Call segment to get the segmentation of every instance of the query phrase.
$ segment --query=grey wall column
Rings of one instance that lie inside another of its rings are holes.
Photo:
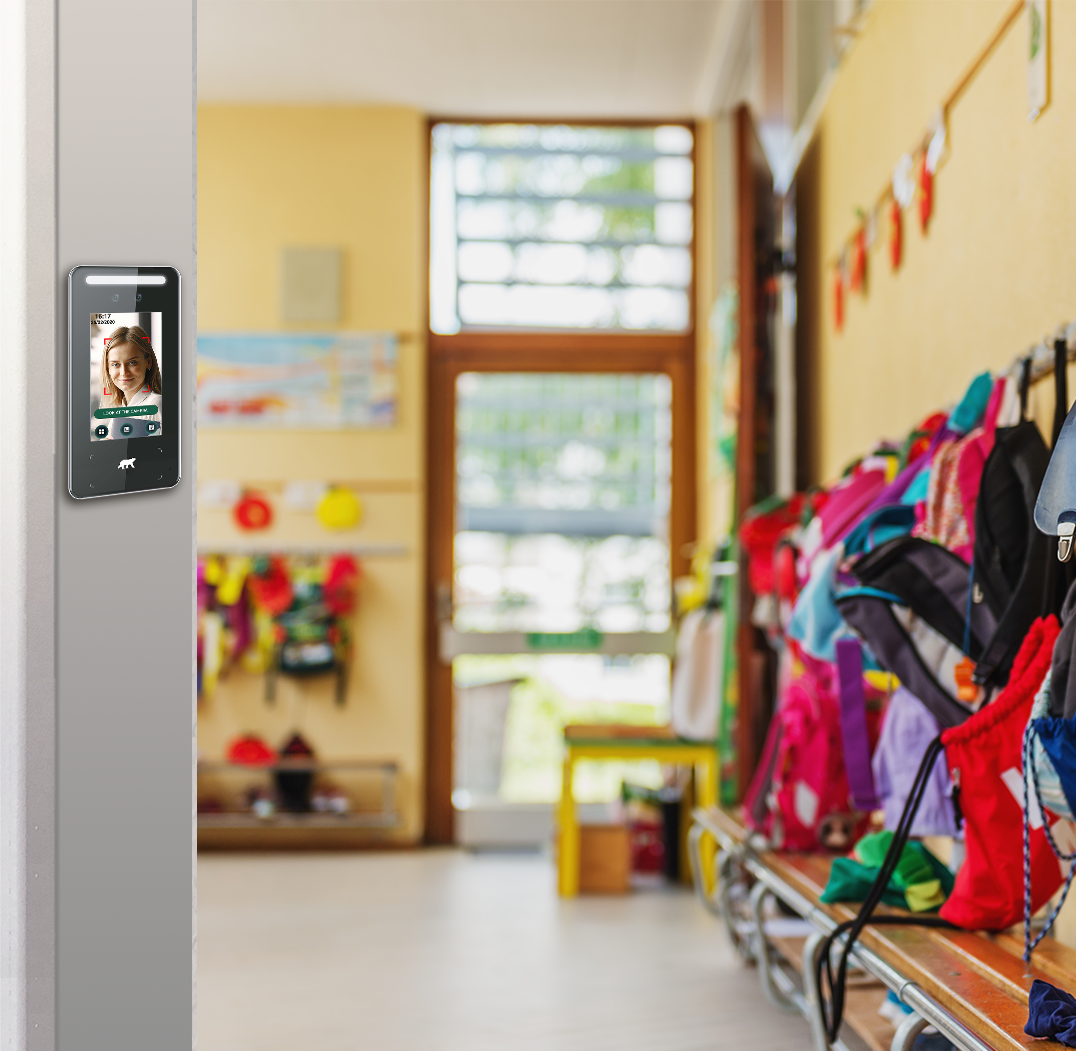
[[[194,0],[57,0],[57,262],[56,271],[58,450],[54,480],[56,516],[57,910],[57,1046],[63,1051],[184,1051],[192,1046],[194,602],[194,453],[193,426],[195,309]],[[173,490],[76,502],[66,493],[66,276],[74,264],[172,264],[183,275],[183,478]]]

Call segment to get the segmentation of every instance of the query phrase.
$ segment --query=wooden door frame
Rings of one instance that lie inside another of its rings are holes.
[[[689,328],[683,333],[590,332],[586,331],[468,330],[448,335],[428,331],[427,406],[427,513],[425,776],[425,841],[432,844],[449,844],[455,841],[455,818],[452,802],[453,728],[452,667],[439,660],[440,584],[451,586],[454,574],[455,496],[455,389],[457,376],[466,372],[661,373],[672,380],[672,466],[670,520],[670,567],[672,579],[689,572],[690,546],[697,538],[696,484],[695,297],[696,249],[693,237]],[[556,122],[595,125],[676,123],[687,126],[696,134],[694,123],[682,121],[571,121]],[[443,119],[428,121],[428,135]],[[451,121],[455,123],[497,123],[487,120]],[[511,123],[553,123],[531,120]],[[691,155],[697,173],[694,149]]]
[[[616,336],[605,346],[575,334],[508,333],[501,335],[474,333],[464,336],[430,336],[428,437],[427,581],[426,840],[432,843],[454,842],[454,813],[451,800],[453,743],[452,669],[439,656],[439,622],[443,601],[441,584],[451,585],[454,571],[455,499],[455,388],[458,375],[468,372],[662,373],[672,380],[672,494],[670,510],[670,566],[673,579],[690,571],[689,547],[696,538],[695,443],[695,336]]]
[[[735,472],[735,526],[737,535],[744,516],[759,496],[758,457],[759,408],[757,401],[759,370],[762,363],[762,349],[759,345],[759,294],[756,234],[758,209],[771,206],[772,201],[760,200],[757,191],[758,163],[767,164],[748,105],[742,103],[735,112],[735,136],[737,193],[737,262],[739,293],[738,336],[739,374],[739,404]],[[748,585],[747,560],[741,551],[738,594],[737,651],[737,798],[744,798],[760,757],[765,727],[762,723],[765,668],[757,642],[758,630],[752,622],[755,598]]]

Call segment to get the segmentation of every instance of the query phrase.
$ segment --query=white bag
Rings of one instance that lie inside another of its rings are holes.
[[[717,736],[724,667],[725,635],[725,613],[720,610],[697,609],[686,614],[681,623],[677,644],[677,654],[672,683],[671,708],[671,725],[677,735],[688,740],[713,741]]]

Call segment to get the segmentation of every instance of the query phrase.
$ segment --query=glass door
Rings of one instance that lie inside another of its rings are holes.
[[[455,521],[451,615],[441,623],[441,657],[452,662],[455,703],[453,805],[465,818],[462,839],[543,839],[560,789],[562,728],[567,723],[605,722],[662,723],[667,719],[672,645],[669,535],[672,446],[671,380],[665,374],[464,372],[455,379]],[[578,771],[577,799],[600,804],[614,799],[625,776],[639,783],[661,783],[657,765],[601,763]]]

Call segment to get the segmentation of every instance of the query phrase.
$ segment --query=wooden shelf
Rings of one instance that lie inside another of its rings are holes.
[[[215,832],[218,840],[232,830],[248,836],[251,830],[322,830],[330,837],[345,830],[381,830],[397,828],[401,822],[396,803],[396,782],[400,765],[393,759],[357,759],[323,760],[300,757],[282,757],[269,764],[261,765],[239,764],[216,760],[203,760],[197,764],[198,775],[268,779],[278,774],[330,774],[334,775],[365,774],[378,775],[381,780],[381,806],[379,810],[351,811],[343,814],[323,811],[298,812],[278,810],[262,818],[251,810],[235,808],[236,799],[231,800],[231,809],[203,811],[197,814],[198,831]]]
[[[282,772],[357,772],[362,771],[395,773],[398,769],[398,764],[395,760],[381,759],[369,759],[315,760],[298,758],[294,759],[285,757],[268,764],[245,764],[214,760],[200,760],[197,765],[197,774],[244,773],[248,774]]]
[[[802,953],[806,938],[800,937],[768,937],[767,939],[774,948],[798,974],[802,974]]]
[[[391,828],[398,824],[398,815],[394,813],[371,812],[367,813],[332,814],[316,812],[306,813],[278,812],[264,819],[247,812],[208,812],[197,814],[198,829],[223,829],[312,828],[322,829]]]
[[[844,1021],[872,1051],[889,1051],[896,1030],[887,1019],[877,1012],[887,998],[888,992],[883,985],[877,983],[870,986],[847,987],[846,992]]]

